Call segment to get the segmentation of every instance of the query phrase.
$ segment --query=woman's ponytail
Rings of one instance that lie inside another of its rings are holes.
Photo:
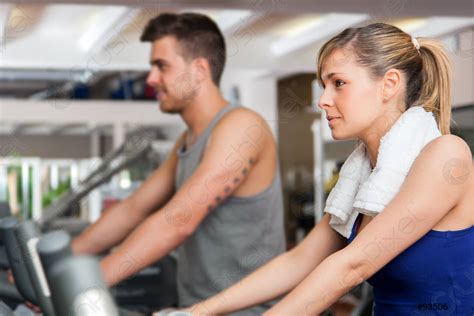
[[[425,38],[417,38],[418,42],[420,46],[419,51],[422,62],[422,74],[419,97],[415,104],[423,106],[428,111],[433,112],[438,124],[440,130],[442,134],[450,134],[451,108],[451,86],[452,82],[451,65],[448,57],[442,45],[436,40]]]

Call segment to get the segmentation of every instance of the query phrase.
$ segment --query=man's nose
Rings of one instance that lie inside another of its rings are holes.
[[[149,73],[146,79],[146,83],[150,86],[155,86],[159,83],[160,79],[160,75],[158,70],[152,69]]]

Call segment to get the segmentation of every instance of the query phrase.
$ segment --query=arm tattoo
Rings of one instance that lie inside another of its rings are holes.
[[[224,189],[224,196],[228,195],[231,191],[231,188],[228,184]],[[219,204],[224,199],[220,196],[216,196],[215,199],[216,203]],[[237,177],[233,179],[233,184],[237,185],[239,183],[241,179]],[[212,205],[212,204],[208,206],[208,211],[211,211],[215,209],[218,205]],[[242,171],[242,175],[245,176],[247,175],[249,171],[248,168],[244,168]],[[255,164],[255,159],[251,158],[248,161],[249,165],[252,166]]]

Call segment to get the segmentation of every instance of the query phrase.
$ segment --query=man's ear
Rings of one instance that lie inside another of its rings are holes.
[[[193,60],[193,70],[195,77],[198,82],[202,82],[206,80],[211,77],[210,65],[209,64],[208,60],[205,58],[200,57]]]
[[[396,95],[397,95],[401,87],[402,81],[402,77],[401,72],[397,69],[390,69],[385,73],[382,84],[383,86],[383,93],[382,97],[384,101],[385,102],[389,100]]]

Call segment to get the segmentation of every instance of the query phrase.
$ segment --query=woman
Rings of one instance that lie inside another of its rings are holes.
[[[474,218],[472,207],[474,200],[474,186],[472,156],[467,144],[460,138],[449,134],[451,77],[448,59],[442,48],[435,41],[421,38],[417,41],[396,27],[381,22],[363,27],[347,29],[327,42],[321,49],[318,60],[318,79],[324,89],[318,106],[326,112],[333,138],[338,139],[358,139],[365,145],[372,168],[376,166],[381,137],[387,133],[404,111],[415,106],[422,106],[425,110],[433,113],[442,135],[429,142],[416,157],[399,191],[381,213],[374,217],[359,215],[349,240],[338,233],[330,226],[330,214],[325,214],[323,218],[299,246],[276,258],[238,283],[217,295],[188,309],[194,315],[226,314],[287,294],[264,315],[315,315],[321,313],[352,288],[366,280],[374,286],[375,315],[429,315],[435,311],[443,315],[472,315],[474,311]]]

